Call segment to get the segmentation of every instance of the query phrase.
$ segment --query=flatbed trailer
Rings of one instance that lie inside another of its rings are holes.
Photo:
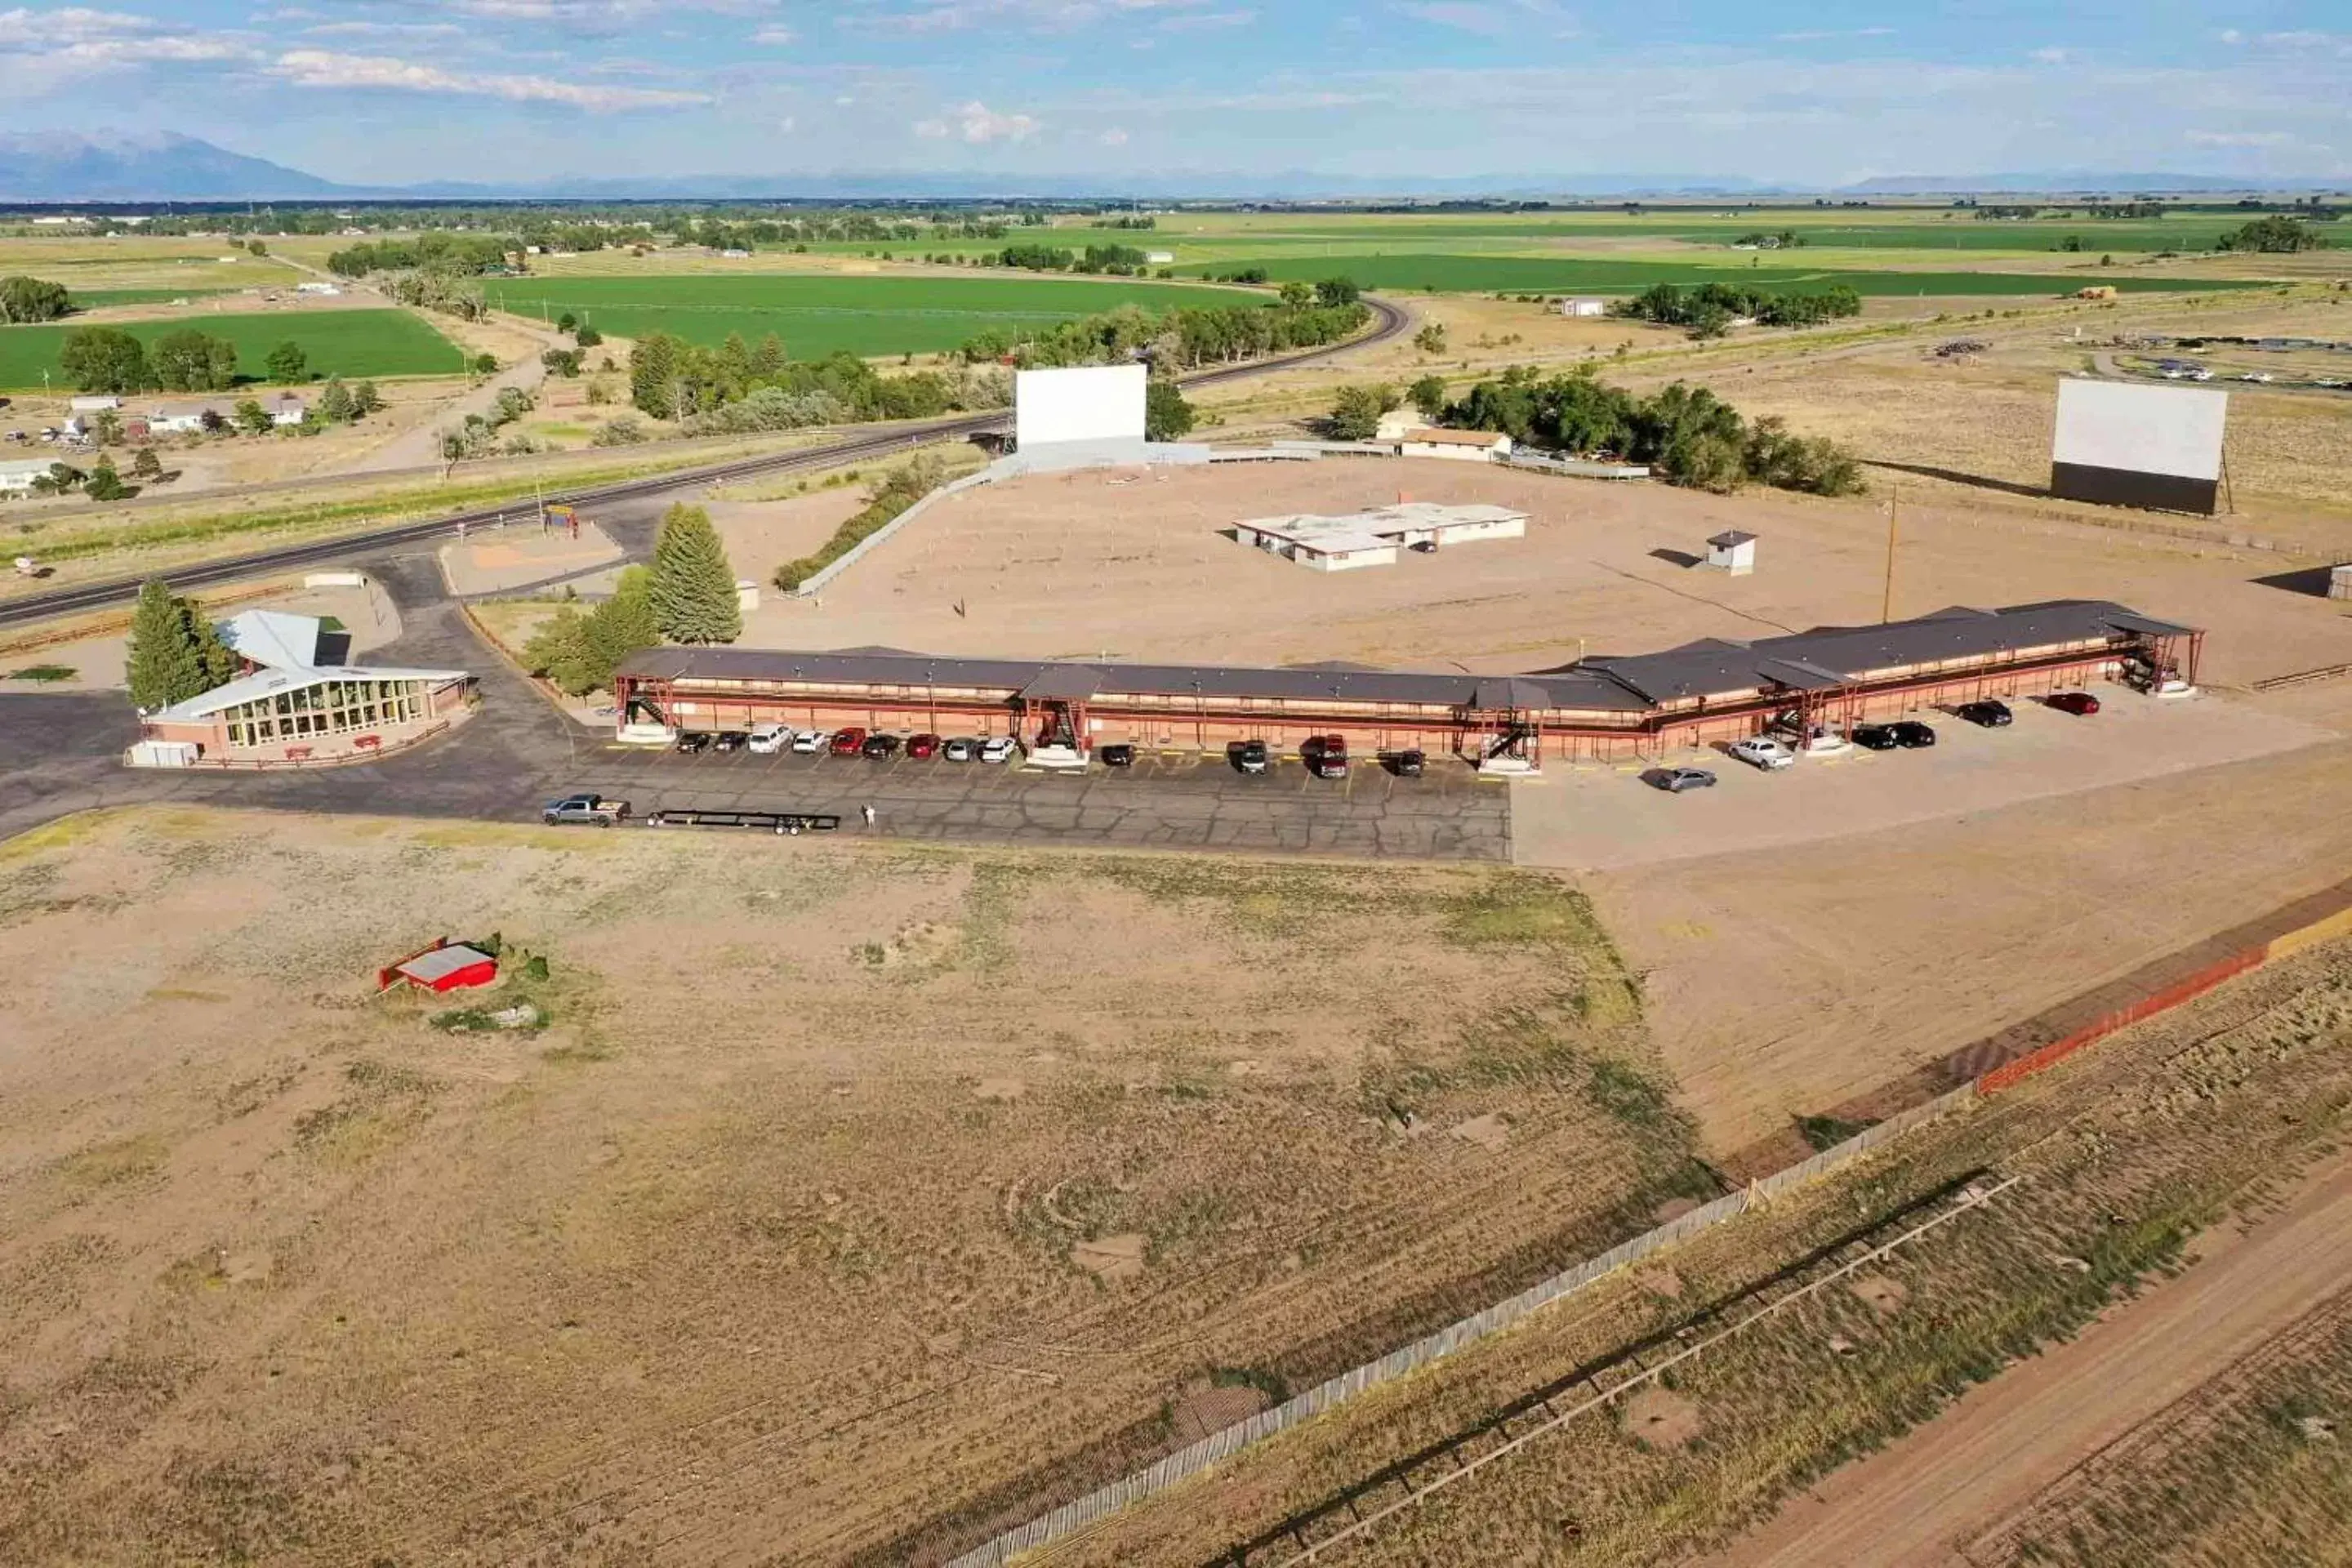
[[[836,831],[841,820],[838,815],[771,811],[667,809],[651,812],[644,819],[649,827],[677,826],[751,829],[782,834]]]

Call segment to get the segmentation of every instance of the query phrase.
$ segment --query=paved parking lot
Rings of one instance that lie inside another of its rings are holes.
[[[2210,692],[2183,700],[2156,700],[2117,686],[2101,685],[2102,712],[2080,719],[2024,700],[2012,702],[2013,724],[1985,730],[1935,710],[1907,715],[1932,725],[1938,740],[1932,749],[1802,757],[1789,769],[1767,773],[1718,752],[1676,752],[1666,763],[1706,768],[1718,775],[1717,786],[1671,795],[1641,783],[1637,768],[1550,769],[1544,782],[1515,786],[1513,834],[1516,858],[1528,865],[1601,869],[1805,843],[1914,823],[1957,820],[2026,800],[2100,789],[2282,752],[2336,738],[2332,731],[2259,710],[2245,700]]]
[[[1401,779],[1360,763],[1346,781],[1316,780],[1296,763],[1280,763],[1267,776],[1244,777],[1217,759],[1191,754],[1143,755],[1131,769],[1095,768],[1074,773],[898,755],[884,761],[784,753],[765,757],[743,752],[691,754],[612,746],[576,766],[580,785],[628,798],[635,811],[693,808],[831,812],[844,816],[844,831],[863,832],[861,806],[875,807],[877,835],[918,838],[1052,839],[1148,847],[1286,850],[1347,856],[1498,860],[1509,858],[1508,789],[1460,768],[1438,766],[1420,779]]]

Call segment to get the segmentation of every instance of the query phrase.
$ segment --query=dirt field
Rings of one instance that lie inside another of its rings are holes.
[[[2238,1360],[2286,1330],[2352,1277],[2352,1161],[2339,1155],[2317,1169],[2279,1213],[2252,1225],[2230,1222],[2191,1244],[2200,1264],[2085,1331],[1960,1399],[1949,1410],[1886,1450],[1822,1479],[1773,1520],[1708,1562],[1725,1568],[1804,1568],[1828,1560],[1862,1564],[1992,1564],[2009,1562],[2009,1552],[1981,1552],[1972,1543],[1994,1536],[2076,1466],[2194,1392],[2218,1404],[2221,1382]],[[2148,1541],[2142,1545],[2161,1558],[2175,1542]]]
[[[1923,1549],[1968,1515],[1990,1529],[2015,1456],[2046,1482],[2102,1434],[2121,1431],[2341,1287],[2345,1184],[2339,1143],[2352,1080],[2352,956],[2341,944],[2311,952],[2109,1041],[2025,1087],[1899,1140],[1876,1160],[1705,1236],[1651,1266],[1615,1276],[1550,1312],[1128,1513],[1055,1556],[1057,1564],[1234,1563],[1269,1568],[1405,1495],[1391,1467],[1425,1484],[1543,1419],[1539,1391],[1560,1411],[1622,1380],[1626,1349],[1646,1345],[1645,1363],[1745,1313],[1714,1307],[1762,1289],[1820,1247],[1842,1259],[1948,1205],[1952,1185],[2024,1178],[1984,1208],[1749,1327],[1619,1402],[1568,1421],[1318,1560],[1356,1565],[1486,1562],[1622,1566],[1687,1563],[1790,1502],[1787,1562],[1905,1565],[1948,1561]],[[2340,1554],[2342,1508],[2324,1498],[2294,1505],[2294,1479],[2340,1473],[2325,1441],[2216,1457],[2281,1505],[2232,1521],[2227,1488],[2190,1480],[2195,1501],[2167,1511],[2160,1471],[2112,1555],[2067,1556],[2063,1532],[2041,1562],[2149,1562],[2200,1518],[2252,1552],[2179,1555],[2194,1562],[2322,1562]],[[1916,1482],[1872,1515],[1886,1530],[1807,1535],[1808,1490],[1854,1498],[1867,1476],[1818,1478],[1893,1442],[1876,1466]],[[2321,1181],[2298,1199],[2300,1172],[2323,1160]],[[2186,1268],[2135,1305],[2142,1282]],[[2258,1403],[2243,1417],[2252,1429],[2269,1426]]]
[[[1313,464],[1223,465],[1203,469],[1098,470],[1022,479],[950,497],[842,577],[817,604],[782,605],[746,632],[749,644],[800,647],[890,646],[942,653],[1290,664],[1340,658],[1391,667],[1515,671],[1567,664],[1583,654],[1644,652],[1706,637],[1748,637],[1879,618],[1885,574],[1887,517],[1877,500],[1830,501],[1758,490],[1728,498],[1649,485],[1620,487],[1430,459],[1335,459]],[[2114,513],[2097,521],[2015,516],[1964,503],[1903,507],[1894,609],[1899,617],[1957,604],[1993,605],[2071,596],[2110,598],[2211,629],[2205,679],[2224,685],[2342,661],[2343,614],[2298,578],[2284,588],[2262,582],[2306,563],[2226,544],[2223,528],[2166,519],[2192,538],[2135,531],[2145,514]],[[1293,512],[1345,512],[1399,498],[1505,503],[1530,513],[1527,538],[1470,544],[1373,569],[1324,574],[1238,545],[1222,532],[1241,519]],[[1729,526],[1761,535],[1756,574],[1737,579],[1689,566],[1709,535]]]
[[[157,812],[69,821],[0,849],[0,957],[16,975],[0,1010],[0,1556],[23,1561],[904,1560],[908,1533],[941,1514],[1020,1510],[1040,1472],[1088,1480],[1648,1223],[1656,1205],[1703,1186],[1606,942],[1564,887],[1529,875],[765,843]],[[372,997],[373,970],[438,936],[491,933],[551,967],[484,1000]],[[544,1011],[543,1031],[448,1032],[520,995]]]

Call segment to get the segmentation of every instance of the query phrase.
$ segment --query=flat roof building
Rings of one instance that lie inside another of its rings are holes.
[[[1443,505],[1427,502],[1404,502],[1343,516],[1301,514],[1248,520],[1234,525],[1237,541],[1318,570],[1332,571],[1395,563],[1400,549],[1435,550],[1450,544],[1524,536],[1527,513],[1491,504]]]

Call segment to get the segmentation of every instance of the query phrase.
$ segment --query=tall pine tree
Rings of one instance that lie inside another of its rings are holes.
[[[733,572],[706,510],[677,503],[666,513],[656,544],[647,595],[656,625],[665,638],[681,644],[731,643],[742,631]]]
[[[184,602],[173,596],[162,579],[150,579],[142,585],[131,627],[127,666],[128,683],[133,705],[144,711],[163,708],[211,688]]]

